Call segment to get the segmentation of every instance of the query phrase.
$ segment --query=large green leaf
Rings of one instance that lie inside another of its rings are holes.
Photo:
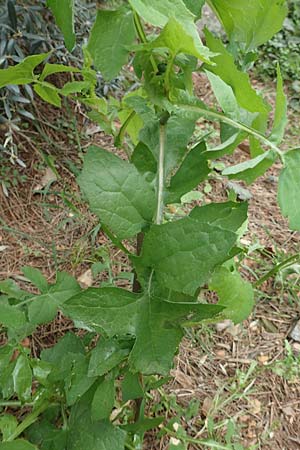
[[[223,203],[213,203],[203,206],[199,207],[195,207],[190,213],[190,217],[199,222],[215,225],[227,230],[236,232],[240,229],[247,219],[248,204],[245,202],[236,203],[232,202],[225,202]]]
[[[185,31],[185,33],[191,36],[198,53],[203,61],[209,62],[211,53],[201,42],[197,28],[194,22],[195,17],[191,11],[186,6],[183,0],[129,0],[130,4],[145,21],[155,26],[164,27],[170,18],[174,18],[182,26]]]
[[[227,168],[223,170],[222,175],[226,176],[230,179],[235,179],[244,180],[247,184],[251,184],[257,178],[265,173],[273,164],[277,158],[277,154],[272,150],[270,150],[258,156],[257,157]]]
[[[179,323],[184,319],[188,317],[191,313],[195,314],[195,321],[200,321],[206,319],[210,319],[221,311],[219,305],[209,305],[205,304],[167,301],[156,292],[151,294],[146,293],[142,298],[140,312],[137,318],[136,329],[136,340],[129,357],[130,366],[133,372],[140,372],[144,374],[153,374],[158,373],[164,375],[168,375],[173,363],[173,359],[183,335],[183,331]]]
[[[75,45],[76,39],[74,27],[74,0],[47,0],[47,6],[49,6],[56,20],[58,26],[61,30],[63,34],[66,46],[69,51],[72,51]]]
[[[147,223],[151,222],[154,213],[155,205],[155,196],[154,191],[137,170],[135,166],[100,148],[92,146],[85,157],[83,170],[78,179],[79,185],[89,201],[92,211],[97,214],[103,223],[107,226],[121,239],[127,238],[136,235]]]
[[[65,272],[58,272],[57,276],[56,283],[52,285],[48,285],[47,290],[43,290],[43,294],[34,297],[28,308],[28,311],[30,322],[35,325],[50,322],[55,316],[59,307],[66,301],[80,291],[80,287],[76,280],[72,276]]]
[[[28,358],[24,355],[21,354],[18,358],[13,372],[13,377],[14,389],[18,396],[23,402],[27,401],[31,398],[32,380],[32,371],[29,362]]]
[[[135,30],[132,11],[122,7],[115,11],[112,11],[99,9],[97,13],[97,17],[91,32],[88,45],[88,49],[93,59],[95,67],[100,71],[106,79],[110,80],[118,75],[123,65],[126,64],[129,52],[129,48],[135,38]]]
[[[189,151],[178,170],[171,179],[166,195],[166,203],[175,203],[180,202],[181,197],[186,193],[198,186],[198,184],[205,180],[210,171],[207,160],[207,156],[203,153],[206,149],[205,142],[201,142]]]
[[[254,292],[251,283],[243,280],[238,272],[231,273],[227,268],[221,267],[216,270],[210,283],[210,289],[216,291],[219,297],[219,305],[226,307],[222,313],[227,318],[231,319],[235,324],[247,319],[252,310],[254,305]]]
[[[116,288],[102,288],[98,289],[89,289],[83,292],[75,298],[68,301],[64,306],[74,320],[79,320],[95,329],[110,335],[131,335],[136,337],[136,341],[130,354],[130,358],[132,371],[141,371],[145,373],[167,373],[172,364],[174,354],[182,336],[180,323],[192,313],[194,321],[198,322],[204,319],[208,319],[219,313],[223,308],[219,306],[196,303],[193,298],[187,298],[176,293],[146,294],[135,294]],[[88,376],[101,376],[108,372],[126,358],[131,349],[131,341],[120,341],[116,339],[107,339],[101,338],[96,347],[92,352]]]
[[[289,219],[290,229],[300,231],[300,203],[299,199],[300,187],[300,149],[295,149],[288,152],[284,155],[285,161],[285,166],[280,175],[279,180],[279,186],[278,199],[283,215]]]
[[[194,294],[196,290],[208,280],[215,267],[230,258],[230,251],[234,244],[237,238],[235,233],[207,223],[202,223],[189,217],[171,223],[167,223],[162,225],[153,225],[145,237],[140,260],[141,264],[147,267],[151,267],[155,271],[158,282],[163,286],[170,289],[190,295]]]
[[[285,129],[288,121],[287,116],[287,99],[284,90],[283,81],[279,64],[277,67],[277,88],[276,105],[274,121],[272,131],[269,139],[276,144],[280,144],[284,136]]]
[[[4,442],[0,443],[0,450],[38,450],[36,446],[33,445],[29,442],[22,439],[18,439],[11,442]]]
[[[249,51],[266,42],[276,33],[281,29],[285,17],[287,13],[287,5],[285,0],[208,0],[209,4],[216,13],[231,40],[243,44],[246,50]]]
[[[123,289],[115,288],[88,288],[66,302],[62,307],[65,314],[74,320],[82,322],[86,326],[94,330],[99,333],[104,333],[108,336],[134,334],[135,330],[135,319],[138,308],[139,296]]]
[[[14,66],[4,69],[0,69],[0,88],[10,84],[16,85],[23,84],[32,83],[35,77],[33,73],[34,68],[44,61],[49,55],[49,53],[44,53],[37,55],[32,55],[27,57],[20,63]]]
[[[209,48],[218,55],[212,58],[216,64],[214,66],[210,65],[206,65],[206,69],[211,72],[220,77],[227,85],[231,86],[239,105],[246,110],[252,112],[257,112],[262,113],[264,116],[268,113],[269,109],[262,97],[260,97],[252,87],[250,83],[249,75],[241,71],[236,67],[233,56],[228,51],[220,39],[214,37],[207,29],[205,30],[206,42]]]

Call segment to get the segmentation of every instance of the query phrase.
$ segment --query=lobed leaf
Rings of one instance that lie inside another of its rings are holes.
[[[193,295],[200,286],[207,282],[215,267],[230,258],[230,251],[234,244],[237,238],[236,234],[231,231],[223,229],[221,227],[207,223],[202,223],[189,217],[177,221],[160,225],[153,225],[145,237],[140,260],[141,264],[146,267],[150,267],[155,270],[156,276],[158,281],[163,287],[190,295]]]

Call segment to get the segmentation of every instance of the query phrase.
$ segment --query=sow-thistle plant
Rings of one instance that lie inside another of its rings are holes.
[[[255,304],[252,285],[239,274],[238,264],[244,253],[239,241],[247,225],[247,203],[231,201],[195,206],[185,217],[166,215],[168,205],[176,204],[212,174],[215,160],[225,155],[231,155],[242,142],[249,138],[251,155],[247,161],[225,168],[222,174],[226,177],[251,183],[279,159],[283,166],[279,181],[279,203],[293,230],[300,230],[300,149],[283,150],[279,147],[284,137],[287,104],[279,64],[277,71],[277,95],[274,118],[270,123],[271,106],[251,85],[249,76],[236,64],[234,54],[243,55],[246,65],[256,48],[267,41],[281,28],[287,9],[284,0],[211,0],[207,1],[229,36],[227,46],[205,28],[205,44],[200,40],[196,23],[205,2],[201,0],[131,0],[117,10],[99,10],[87,45],[83,70],[46,62],[50,54],[29,56],[21,63],[0,72],[0,86],[30,84],[41,98],[59,108],[63,96],[74,98],[85,105],[91,118],[101,124],[105,131],[114,133],[116,145],[124,148],[127,160],[94,145],[87,150],[78,183],[93,212],[97,215],[109,239],[127,255],[134,272],[133,288],[122,289],[115,286],[81,289],[76,280],[66,273],[58,273],[56,283],[49,285],[41,273],[33,268],[24,268],[24,276],[39,289],[39,296],[20,290],[10,279],[1,283],[0,321],[7,338],[0,350],[0,427],[3,442],[0,449],[110,450],[141,449],[146,430],[159,426],[164,429],[165,417],[146,416],[148,392],[158,387],[167,380],[185,328],[203,322],[214,322],[229,318],[236,324],[247,318]],[[55,345],[33,358],[21,343],[24,338],[33,334],[38,326],[54,319],[58,310],[74,321],[74,326],[86,333],[68,333]],[[108,80],[115,78],[130,59],[138,81],[136,90],[131,90],[120,103],[95,96],[95,68]],[[72,1],[47,0],[65,37],[66,46],[71,51],[75,43]],[[219,106],[211,109],[193,93],[193,72],[200,72],[206,76]],[[195,127],[200,118],[220,124],[220,139],[218,143],[205,134],[195,143]],[[48,81],[48,76],[58,72],[70,72],[72,80],[59,89]],[[203,292],[208,289],[217,294],[218,303],[207,303]],[[15,407],[23,408],[18,420],[11,412]]]

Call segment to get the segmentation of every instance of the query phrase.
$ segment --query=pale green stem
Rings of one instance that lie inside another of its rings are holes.
[[[38,419],[39,415],[47,409],[49,405],[49,401],[45,401],[47,402],[41,404],[40,407],[35,410],[30,414],[20,423],[12,434],[8,437],[7,441],[9,441],[9,442],[14,440],[19,436],[30,426]]]
[[[164,204],[163,200],[164,188],[164,171],[165,149],[166,128],[165,124],[160,124],[159,143],[159,155],[157,185],[157,206],[155,220],[155,224],[161,224],[163,220],[163,210]]]
[[[258,131],[244,124],[234,120],[218,112],[192,105],[179,104],[175,106],[177,106],[181,109],[185,110],[190,112],[199,113],[199,115],[208,117],[212,119],[215,119],[222,122],[227,124],[237,129],[244,131],[249,134],[255,137],[272,149],[279,155],[280,159],[284,162],[284,152],[280,149],[272,142],[265,136]]]

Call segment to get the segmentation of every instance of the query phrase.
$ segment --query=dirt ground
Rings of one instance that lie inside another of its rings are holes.
[[[193,418],[186,420],[183,414],[179,420],[190,436],[200,439],[210,438],[223,444],[229,420],[234,424],[236,441],[247,449],[278,450],[300,450],[300,374],[299,344],[289,338],[289,332],[300,315],[300,292],[294,279],[282,283],[273,277],[257,289],[255,310],[249,319],[240,325],[221,324],[188,331],[179,351],[166,395],[175,396],[179,407],[186,407],[196,399],[200,402]],[[40,113],[39,129],[32,127],[17,138],[20,156],[27,166],[23,171],[27,178],[25,182],[9,189],[7,198],[0,188],[0,212],[1,222],[0,245],[0,279],[12,278],[23,285],[22,266],[29,265],[40,268],[50,281],[54,280],[57,269],[69,271],[85,284],[92,263],[98,258],[107,259],[109,255],[115,261],[103,277],[116,276],[125,271],[127,262],[97,228],[98,222],[81,199],[75,178],[83,153],[91,142],[113,150],[113,140],[89,125],[81,111],[76,112],[76,120],[65,111],[58,111],[41,104],[38,108]],[[270,269],[274,262],[300,251],[300,235],[289,231],[287,223],[281,215],[276,202],[277,179],[280,166],[279,164],[247,189],[251,196],[249,231],[244,238],[246,243],[257,247],[244,262],[243,273],[252,281]],[[42,348],[51,346],[68,330],[72,328],[72,324],[59,315],[54,322],[43,327],[32,338],[30,346],[34,355]],[[206,201],[221,201],[227,198],[228,182],[214,177],[209,183],[211,191],[206,195]],[[149,435],[146,450],[165,449],[168,441],[164,438],[158,439]],[[209,91],[203,79],[196,80],[200,96],[210,96]],[[294,125],[299,118],[291,117],[288,141],[295,142]],[[244,147],[235,154],[240,162],[248,157]],[[286,345],[288,340],[293,356],[288,360]],[[56,175],[47,167],[46,160],[55,166]],[[189,449],[203,448],[191,443]],[[172,415],[173,406],[165,415]],[[95,278],[92,283],[97,284],[99,280]],[[231,157],[223,162],[233,161]]]

